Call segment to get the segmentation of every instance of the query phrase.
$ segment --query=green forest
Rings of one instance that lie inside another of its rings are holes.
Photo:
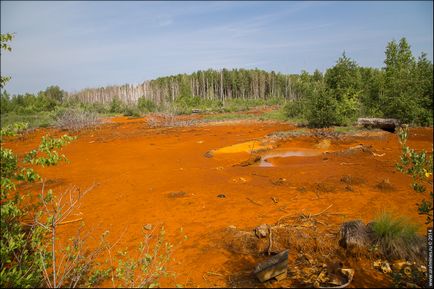
[[[344,53],[337,60],[334,66],[327,69],[323,72],[317,70],[312,73],[303,71],[299,74],[285,74],[257,69],[208,70],[157,78],[136,86],[127,85],[88,89],[73,93],[67,93],[57,86],[51,86],[37,94],[9,95],[6,90],[1,92],[1,104],[2,124],[18,120],[32,121],[38,113],[38,125],[49,125],[52,117],[68,108],[73,108],[105,114],[110,113],[114,114],[121,113],[130,116],[139,116],[144,113],[157,111],[187,114],[195,110],[226,112],[242,110],[261,105],[279,105],[283,115],[288,119],[304,120],[310,127],[322,127],[350,125],[359,117],[374,117],[395,118],[404,123],[421,126],[430,126],[433,122],[433,64],[424,53],[417,57],[413,55],[410,45],[404,37],[398,41],[392,40],[386,45],[384,64],[382,68],[363,67]]]

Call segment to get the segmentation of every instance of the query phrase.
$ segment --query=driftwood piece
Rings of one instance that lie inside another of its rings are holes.
[[[255,269],[254,273],[260,282],[264,282],[283,274],[287,273],[288,261],[288,249],[282,252],[269,258],[265,261],[257,265]]]
[[[358,118],[357,123],[358,126],[366,127],[371,128],[378,128],[387,131],[392,132],[396,131],[395,130],[400,124],[399,120],[395,119],[372,118]]]

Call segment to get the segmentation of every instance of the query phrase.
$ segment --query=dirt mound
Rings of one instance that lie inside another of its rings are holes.
[[[373,146],[371,145],[367,146],[362,144],[359,144],[359,145],[351,147],[347,149],[339,151],[333,152],[326,152],[325,155],[328,155],[340,157],[348,157],[360,154],[365,154],[372,155],[374,152]]]
[[[392,191],[396,190],[394,186],[391,183],[389,179],[383,179],[382,181],[377,184],[376,185],[375,187],[381,191],[389,192]]]

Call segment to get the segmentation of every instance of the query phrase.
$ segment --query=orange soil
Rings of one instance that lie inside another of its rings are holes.
[[[93,229],[96,237],[106,230],[110,231],[111,240],[115,240],[126,230],[117,248],[136,247],[141,240],[144,224],[164,224],[168,241],[177,244],[180,237],[179,230],[181,226],[189,238],[176,246],[169,269],[177,273],[176,281],[166,281],[163,285],[172,286],[176,283],[197,287],[227,286],[227,278],[235,270],[248,270],[253,268],[255,260],[247,257],[234,256],[221,246],[216,246],[219,242],[216,232],[231,225],[249,230],[262,223],[273,224],[284,215],[302,213],[317,213],[332,205],[328,212],[342,213],[342,221],[357,219],[369,222],[382,210],[387,210],[399,215],[407,216],[419,223],[424,224],[424,218],[417,214],[415,205],[423,196],[412,191],[410,187],[411,179],[396,171],[394,166],[401,154],[396,134],[381,133],[379,137],[346,138],[338,141],[332,139],[329,148],[321,150],[336,151],[360,144],[371,145],[379,156],[363,153],[346,156],[337,155],[278,158],[271,159],[272,167],[260,167],[256,164],[244,167],[233,165],[250,158],[247,152],[220,154],[210,158],[203,155],[209,151],[240,143],[259,139],[272,132],[296,129],[292,125],[281,123],[247,121],[174,128],[148,128],[144,119],[128,120],[124,118],[116,118],[96,129],[81,132],[78,139],[63,149],[70,163],[40,170],[41,175],[52,181],[49,186],[59,192],[71,185],[76,185],[84,189],[95,182],[99,185],[83,199],[79,209],[87,226]],[[432,128],[411,129],[409,145],[418,149],[431,150],[433,141]],[[18,152],[24,152],[36,146],[46,130],[38,130],[20,139],[14,139],[4,144]],[[292,147],[314,149],[321,140],[311,137],[301,137],[279,143],[279,149]],[[369,278],[356,271],[352,286],[389,285],[382,279],[377,281],[378,276]],[[340,180],[345,174],[361,178],[364,182],[348,190]],[[393,188],[389,191],[378,189],[375,185],[388,178]],[[62,236],[75,234],[76,224],[63,226]],[[187,192],[182,198],[169,198],[169,192]],[[214,276],[202,277],[207,272],[223,272],[225,278]],[[271,182],[279,178],[287,179],[283,184],[277,185]],[[319,186],[330,188],[323,191],[314,189]],[[239,267],[234,266],[234,258],[238,261]],[[217,198],[218,194],[224,194],[226,198]],[[278,203],[272,202],[272,197],[278,198]],[[246,198],[263,205],[258,206]]]

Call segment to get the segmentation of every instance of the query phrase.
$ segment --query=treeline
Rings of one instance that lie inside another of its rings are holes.
[[[77,93],[71,93],[66,96],[70,99],[76,99],[83,102],[95,102],[108,103],[116,97],[126,103],[136,103],[141,96],[158,104],[175,101],[179,97],[198,97],[202,99],[223,100],[237,98],[245,99],[249,98],[258,99],[274,98],[279,97],[289,98],[293,96],[291,88],[291,76],[273,72],[268,72],[257,69],[252,69],[214,70],[210,69],[205,71],[198,71],[191,74],[180,74],[173,76],[161,77],[135,86],[131,85],[113,86],[83,90]]]
[[[347,57],[344,53],[337,61],[335,66],[326,70],[324,75],[317,71],[312,74],[302,73],[295,89],[301,97],[291,101],[286,105],[286,111],[290,117],[300,117],[308,120],[310,125],[316,127],[325,127],[333,125],[343,125],[351,123],[358,117],[363,116],[396,118],[405,123],[420,125],[432,125],[433,121],[433,63],[427,59],[427,55],[423,53],[416,59],[412,54],[410,46],[403,37],[399,42],[393,41],[389,42],[386,48],[385,55],[384,67],[380,69],[359,66],[355,61]]]
[[[174,76],[162,77],[136,85],[113,86],[84,90],[74,93],[66,93],[58,87],[50,87],[36,95],[27,94],[11,97],[3,91],[1,98],[2,113],[14,112],[21,113],[49,110],[61,106],[68,107],[73,106],[102,113],[123,113],[127,115],[137,115],[141,113],[153,111],[170,111],[176,113],[189,113],[195,108],[214,111],[234,111],[248,108],[255,105],[268,104],[282,104],[287,117],[306,120],[312,127],[321,127],[350,124],[358,117],[381,117],[396,118],[406,123],[417,125],[433,125],[433,65],[425,53],[415,58],[406,39],[402,38],[399,42],[392,41],[388,43],[385,52],[384,66],[380,69],[360,66],[353,60],[344,54],[337,60],[336,64],[323,73],[317,70],[312,73],[304,72],[291,75],[254,69],[212,70],[200,71],[190,74],[179,74]]]

